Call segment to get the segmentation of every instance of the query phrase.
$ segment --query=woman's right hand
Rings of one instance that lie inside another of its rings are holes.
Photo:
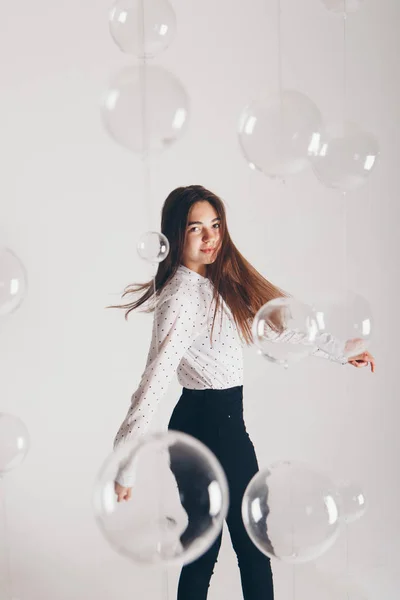
[[[360,338],[354,338],[356,339],[351,339],[346,342],[345,349],[346,354],[348,357],[348,363],[356,367],[364,367],[370,364],[372,372],[375,372],[375,360],[373,356],[368,352],[364,350],[365,346],[365,342]]]
[[[120,502],[124,500],[127,501],[131,498],[132,487],[124,487],[119,484],[119,483],[115,482],[115,492],[117,496],[117,501]]]

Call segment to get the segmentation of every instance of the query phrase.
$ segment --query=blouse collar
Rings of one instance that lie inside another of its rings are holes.
[[[206,283],[210,283],[210,280],[206,277],[205,277],[181,264],[178,268],[177,271],[180,275],[182,275],[186,278],[190,279],[192,282],[196,281],[203,284]]]

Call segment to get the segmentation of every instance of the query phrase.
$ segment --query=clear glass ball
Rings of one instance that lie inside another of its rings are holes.
[[[96,518],[101,531],[109,543],[119,552],[141,565],[174,564],[186,564],[201,556],[212,544],[220,533],[228,509],[229,499],[228,487],[224,471],[213,453],[203,444],[193,437],[180,432],[170,431],[144,436],[141,441],[120,445],[105,462],[97,478],[94,491],[94,503]],[[116,488],[118,484],[131,488],[131,499],[117,502]]]

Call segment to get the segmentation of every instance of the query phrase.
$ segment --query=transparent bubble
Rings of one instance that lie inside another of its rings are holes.
[[[242,516],[247,531],[254,544],[266,555],[289,563],[299,563],[314,560],[331,547],[339,533],[339,516],[335,487],[328,477],[298,462],[282,461],[258,472],[250,482],[244,494],[242,505]]]
[[[311,151],[320,131],[322,119],[319,110],[313,102],[306,96],[297,91],[285,90],[281,95],[264,95],[245,107],[240,117],[238,131],[241,149],[250,167],[258,169],[268,176],[282,179],[300,172],[308,167],[308,156]]]
[[[356,12],[360,9],[363,4],[364,0],[321,0],[324,5],[328,10],[332,12],[343,16],[347,14]]]
[[[178,79],[168,71],[160,66],[148,65],[139,65],[125,67],[113,78],[103,98],[101,110],[103,123],[107,131],[116,142],[134,152],[142,154],[156,154],[168,148],[182,136],[188,123],[189,107],[189,98],[184,88]]]
[[[346,357],[350,358],[358,355],[365,351],[369,348],[373,331],[373,322],[372,311],[369,302],[361,295],[350,290],[346,291],[340,290],[334,292],[332,291],[326,296],[318,300],[314,304],[314,310],[318,326],[318,330],[322,333],[329,333],[337,339],[343,344],[343,352]],[[330,352],[328,345],[325,352]]]
[[[315,350],[315,344],[318,333],[318,327],[314,312],[311,307],[293,298],[277,298],[266,303],[258,312],[253,320],[252,331],[254,344],[259,348],[259,353],[272,362],[282,365],[286,367],[310,355]]]
[[[228,508],[228,487],[224,472],[215,456],[204,444],[190,436],[176,431],[146,436],[136,444],[127,443],[119,447],[106,461],[96,481],[94,493],[94,505],[98,524],[107,541],[118,551],[138,563],[150,565],[163,564],[186,564],[201,556],[212,544],[220,533]],[[132,489],[131,499],[118,503],[114,488],[115,480]]]
[[[167,257],[170,248],[168,239],[162,233],[151,231],[143,234],[139,240],[137,246],[138,253],[141,258],[151,263],[160,263]]]
[[[0,413],[0,476],[7,472],[12,470],[20,465],[23,461],[30,447],[30,440],[28,431],[22,420],[15,416],[5,413]]]
[[[328,124],[321,130],[320,137],[316,136],[316,142],[310,155],[310,161],[314,172],[319,181],[325,186],[345,193],[356,189],[363,185],[376,164],[379,152],[379,145],[377,139],[371,134],[364,131],[354,123],[347,122],[343,124]]]
[[[152,58],[167,48],[174,39],[176,32],[176,16],[170,3],[166,0],[118,0],[111,9],[109,19],[110,33],[117,46],[124,52],[139,58]]]
[[[347,523],[351,523],[361,518],[365,513],[367,508],[366,497],[360,485],[356,482],[344,481],[335,483],[338,491],[338,497],[337,499],[339,507],[341,520]]]
[[[0,316],[5,316],[15,311],[21,304],[27,292],[27,277],[25,268],[17,256],[9,249],[5,247],[0,247]]]

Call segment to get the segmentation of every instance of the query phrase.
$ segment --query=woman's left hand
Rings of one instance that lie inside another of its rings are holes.
[[[363,367],[370,365],[371,369],[371,372],[375,372],[375,360],[373,356],[369,352],[365,351],[363,353],[353,356],[348,359],[348,363],[358,368]]]

